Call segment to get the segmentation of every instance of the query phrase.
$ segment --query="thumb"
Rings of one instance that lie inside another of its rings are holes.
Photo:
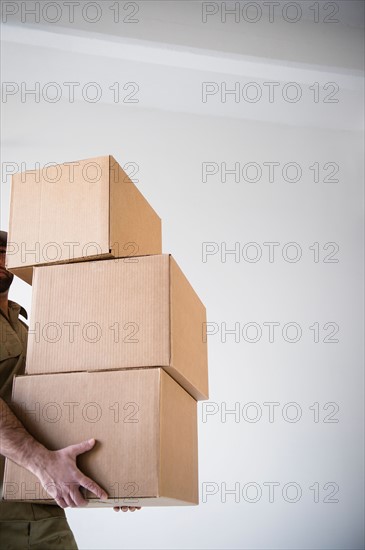
[[[86,440],[77,444],[71,445],[67,448],[75,457],[90,450],[94,447],[95,443],[95,438],[90,438],[92,439]]]

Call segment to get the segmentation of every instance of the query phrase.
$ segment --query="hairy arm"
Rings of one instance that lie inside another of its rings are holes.
[[[74,507],[86,505],[87,501],[82,496],[79,489],[81,486],[91,491],[103,500],[107,500],[108,494],[92,480],[86,476],[77,468],[76,459],[78,455],[91,449],[96,441],[92,439],[54,451],[50,451],[30,435],[4,400],[0,398],[0,454],[12,460],[37,476],[42,485],[62,509],[68,506]]]
[[[0,454],[11,459],[19,465],[29,470],[34,474],[40,468],[47,454],[47,449],[30,435],[4,400],[0,398]]]

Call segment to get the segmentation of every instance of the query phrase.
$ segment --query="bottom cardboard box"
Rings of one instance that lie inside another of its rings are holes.
[[[12,408],[29,432],[50,450],[55,450],[92,438],[96,438],[96,445],[89,451],[77,457],[77,464],[81,471],[94,480],[107,491],[109,498],[107,502],[102,502],[88,491],[82,490],[89,507],[124,506],[169,506],[198,504],[197,402],[161,368],[145,368],[129,370],[16,376],[13,383]],[[36,476],[6,458],[3,488],[3,499],[9,501],[22,501],[55,504]]]

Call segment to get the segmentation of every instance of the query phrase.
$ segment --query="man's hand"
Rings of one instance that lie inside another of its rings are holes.
[[[95,445],[95,440],[91,439],[56,451],[50,451],[30,435],[4,400],[0,398],[0,454],[7,457],[28,470],[38,477],[46,491],[63,508],[87,505],[87,501],[82,496],[79,489],[81,486],[91,491],[103,500],[107,500],[108,494],[92,480],[83,474],[76,466],[76,456],[89,450]]]
[[[61,508],[83,506],[88,503],[81,494],[79,488],[84,487],[103,500],[107,499],[107,493],[92,480],[83,474],[76,466],[76,457],[81,454],[93,448],[95,440],[91,439],[78,444],[72,445],[56,451],[51,451],[47,449],[30,435],[4,400],[0,398],[0,453],[35,474],[40,480],[44,488],[57,503]],[[115,506],[114,510],[131,511],[140,510],[141,507]]]
[[[123,512],[127,512],[128,510],[132,512],[136,511],[134,510],[139,510],[142,508],[140,507],[132,507],[124,506],[120,507],[116,506],[118,507],[113,507],[113,510],[117,512],[119,512],[119,510],[122,510]]]
[[[86,506],[87,502],[79,490],[80,486],[92,492],[102,500],[107,500],[108,496],[106,492],[97,484],[91,479],[86,476],[77,468],[76,461],[77,456],[92,449],[95,444],[95,439],[90,439],[80,443],[72,445],[56,451],[50,451],[45,448],[38,458],[36,468],[32,469],[34,474],[38,477],[41,482],[42,486],[61,508],[72,507]]]

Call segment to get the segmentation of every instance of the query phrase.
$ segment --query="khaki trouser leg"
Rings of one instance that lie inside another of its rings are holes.
[[[33,521],[0,521],[0,550],[78,550],[76,542],[66,519],[61,516]]]

